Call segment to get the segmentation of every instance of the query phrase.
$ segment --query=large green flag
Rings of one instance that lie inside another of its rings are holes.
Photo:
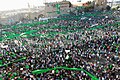
[[[57,14],[60,14],[60,4],[56,4],[57,12],[56,10]]]
[[[76,71],[81,71],[85,72],[88,76],[90,76],[92,80],[99,80],[97,77],[88,72],[82,68],[71,68],[64,66],[66,67],[60,67],[50,68],[37,70],[32,71],[33,74],[39,74],[48,72],[52,70],[58,70],[63,69],[73,71],[71,70]]]
[[[2,64],[2,60],[0,60],[0,67]]]

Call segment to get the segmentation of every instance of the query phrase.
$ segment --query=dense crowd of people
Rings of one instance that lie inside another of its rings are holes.
[[[51,70],[51,71],[39,74],[33,74],[32,71],[42,69],[52,68],[60,66],[66,66],[72,68],[82,68],[98,78],[100,80],[119,80],[120,78],[120,56],[119,58],[120,50],[120,32],[117,30],[120,29],[120,25],[118,24],[119,20],[116,20],[116,15],[112,14],[114,13],[109,14],[106,12],[99,14],[96,12],[88,12],[89,16],[83,16],[78,19],[78,17],[86,13],[81,14],[76,17],[69,19],[69,16],[65,16],[57,21],[39,25],[33,27],[27,26],[22,27],[14,29],[6,29],[7,32],[13,32],[17,34],[23,33],[24,31],[23,30],[27,31],[32,30],[39,30],[33,34],[34,33],[32,33],[26,37],[21,37],[8,40],[5,40],[0,43],[1,47],[0,48],[0,77],[4,80],[33,80],[31,79],[38,80],[92,80],[92,78],[86,73],[82,71],[74,71],[62,69],[55,70]],[[97,14],[93,17],[92,14]],[[42,36],[38,35],[42,33]],[[76,16],[74,15],[69,15],[72,16]]]

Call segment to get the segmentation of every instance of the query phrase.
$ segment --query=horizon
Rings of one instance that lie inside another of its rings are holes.
[[[28,8],[28,4],[31,6],[29,7],[40,6],[44,6],[45,0],[0,0],[0,11],[6,11],[19,9],[26,8]],[[79,0],[66,0],[69,1],[73,4],[79,3],[77,1]],[[46,2],[51,2],[62,1],[64,0],[46,0]],[[81,2],[94,1],[92,0],[81,0]],[[109,1],[111,0],[107,0]]]
[[[19,9],[26,8],[28,8],[28,3],[31,7],[36,6],[44,6],[45,0],[9,0],[11,1],[7,0],[0,0],[0,11],[6,11]],[[51,2],[62,1],[64,0],[46,0],[46,2]],[[69,1],[74,4],[75,2],[76,4],[78,0],[66,0]],[[92,1],[90,0],[80,0],[83,2]]]

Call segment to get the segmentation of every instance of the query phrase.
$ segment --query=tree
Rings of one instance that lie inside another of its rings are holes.
[[[108,5],[107,5],[106,10],[110,11],[109,10],[112,8]]]
[[[117,8],[117,11],[120,7],[119,6],[115,7]]]
[[[88,5],[92,5],[90,4],[93,2],[89,1],[87,3]]]
[[[97,8],[99,5],[100,4],[96,4]]]
[[[45,15],[42,14],[38,15],[38,18],[43,18],[44,16]]]
[[[70,7],[74,6],[70,3],[72,2],[69,2],[69,7]]]
[[[112,8],[113,11],[117,10],[115,9],[117,8]]]

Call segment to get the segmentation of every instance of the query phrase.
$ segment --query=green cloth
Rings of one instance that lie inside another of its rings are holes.
[[[60,70],[56,70],[56,73],[60,72],[58,71]]]
[[[3,80],[1,77],[0,80]]]
[[[1,52],[0,54],[0,58],[2,56]]]
[[[57,67],[53,68],[50,68],[37,70],[32,71],[33,74],[38,74],[45,73],[49,71],[59,69],[72,70],[77,71],[81,71],[85,72],[88,76],[90,76],[92,80],[98,80],[98,78],[93,75],[82,68],[74,68],[62,67]]]
[[[112,69],[113,67],[113,65],[109,65],[109,69]]]
[[[57,12],[56,10],[57,14],[60,14],[60,4],[56,4]]]
[[[27,68],[25,69],[29,69],[29,66],[28,65],[24,66]]]
[[[21,61],[26,59],[26,57],[24,57],[19,59],[18,59],[14,61],[7,64],[1,65],[0,66],[6,66],[13,63]]]
[[[0,67],[2,64],[2,60],[0,60]]]
[[[18,78],[17,80],[24,80],[22,78]]]

